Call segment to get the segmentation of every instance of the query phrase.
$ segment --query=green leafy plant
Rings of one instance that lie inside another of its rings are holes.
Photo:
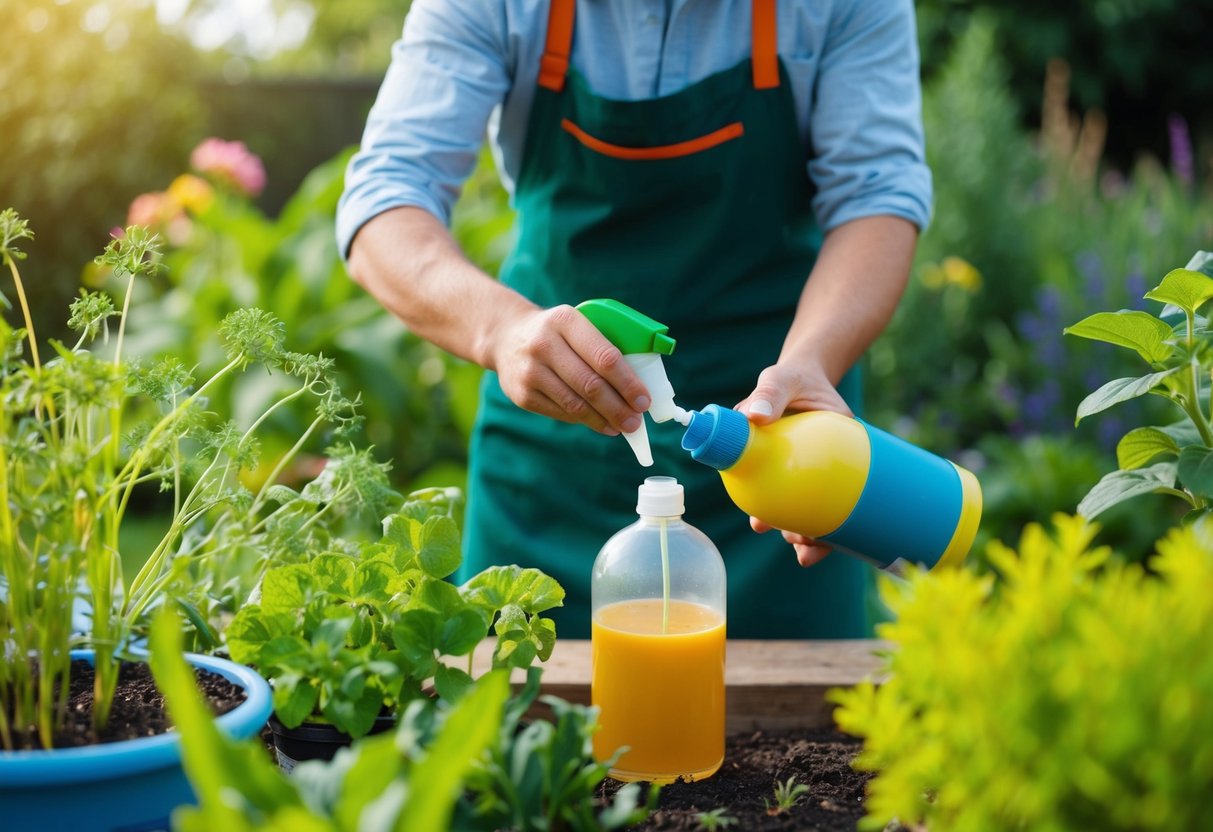
[[[1078,407],[1076,422],[1120,403],[1152,393],[1170,400],[1186,418],[1175,424],[1134,428],[1122,437],[1117,446],[1118,470],[1104,476],[1079,504],[1078,512],[1089,519],[1126,500],[1145,493],[1163,493],[1182,498],[1193,511],[1205,512],[1213,499],[1213,402],[1209,398],[1213,353],[1207,319],[1197,313],[1213,298],[1213,278],[1200,270],[1213,271],[1213,255],[1199,251],[1187,268],[1171,270],[1144,298],[1166,304],[1159,317],[1143,311],[1100,312],[1090,316],[1065,330],[1067,334],[1109,343],[1132,350],[1148,365],[1148,374],[1112,380],[1093,392]],[[1183,316],[1175,325],[1167,320],[1172,311]]]
[[[868,788],[864,829],[880,829],[894,818],[931,829],[1066,830],[1202,829],[1213,824],[1213,749],[1207,740],[1213,729],[1213,663],[1207,645],[1213,622],[1213,530],[1204,522],[1174,528],[1157,545],[1157,554],[1144,566],[1111,557],[1111,549],[1091,545],[1098,528],[1081,518],[1057,515],[1052,535],[1037,524],[1026,527],[1017,551],[992,543],[988,556],[1001,578],[959,570],[944,574],[914,574],[906,584],[882,583],[883,595],[898,618],[877,631],[892,644],[885,660],[886,681],[832,692],[838,725],[865,740],[856,767],[877,772]]]
[[[423,696],[423,685],[431,678],[438,695],[454,702],[471,687],[471,652],[493,630],[496,636],[493,667],[524,667],[550,656],[556,637],[554,623],[539,614],[562,603],[564,592],[554,580],[535,569],[491,566],[458,588],[445,580],[460,565],[459,531],[453,515],[458,492],[434,489],[414,493],[399,511],[384,520],[381,540],[363,543],[355,553],[323,553],[305,562],[268,569],[257,602],[242,607],[225,631],[228,648],[234,660],[256,666],[274,685],[275,716],[289,728],[316,716],[356,738],[367,733],[382,710],[397,711],[403,704]],[[466,670],[443,659],[465,658]]]
[[[130,336],[144,354],[172,354],[206,372],[223,360],[210,339],[215,323],[237,308],[255,306],[293,323],[298,349],[331,357],[335,381],[347,390],[374,391],[360,403],[363,435],[391,465],[395,482],[410,489],[438,483],[460,485],[466,461],[466,447],[475,413],[480,369],[455,359],[408,331],[347,275],[332,229],[350,150],[313,169],[277,216],[268,216],[254,205],[246,188],[233,187],[223,167],[179,175],[165,191],[142,195],[131,205],[131,221],[154,222],[168,240],[165,275],[148,283],[132,302],[139,314]],[[278,377],[249,375],[217,387],[212,394],[243,423],[281,391]],[[307,408],[289,407],[278,410],[263,429],[267,460],[292,444],[309,417]],[[232,161],[260,164],[245,150]],[[474,231],[488,219],[466,223]]]
[[[401,736],[433,735],[424,748],[391,735],[370,739],[359,746],[358,756],[346,755],[330,769],[336,777],[336,788],[324,788],[323,778],[301,773],[300,778],[287,778],[270,762],[259,744],[233,742],[217,729],[197,691],[191,671],[183,659],[179,626],[169,612],[153,627],[151,665],[175,725],[182,736],[183,764],[199,799],[199,807],[183,807],[173,814],[174,830],[280,830],[286,832],[365,829],[372,818],[377,829],[447,829],[465,774],[498,734],[500,718],[509,692],[507,671],[487,673],[453,709],[440,711],[431,703],[417,701],[403,717],[399,730]],[[334,795],[330,813],[322,812],[316,805]]]
[[[69,691],[70,647],[91,647],[95,652],[94,727],[105,726],[117,679],[118,659],[150,610],[163,603],[193,561],[204,556],[218,536],[241,530],[245,539],[282,499],[270,476],[256,492],[243,488],[238,475],[258,462],[258,428],[278,410],[302,399],[312,402],[312,418],[302,434],[307,437],[327,426],[339,431],[357,422],[353,404],[330,379],[331,362],[321,356],[288,351],[281,322],[259,309],[238,309],[217,326],[226,360],[212,375],[196,380],[190,370],[172,357],[149,363],[131,357],[125,348],[127,308],[136,285],[159,270],[158,239],[138,226],[113,240],[98,259],[124,286],[119,305],[104,293],[85,292],[72,304],[69,326],[78,338],[72,346],[51,339],[48,352],[35,336],[25,285],[17,264],[24,258],[17,244],[32,237],[26,222],[10,209],[0,212],[0,259],[9,270],[25,326],[19,330],[0,320],[0,616],[6,643],[0,662],[0,738],[6,748],[51,744]],[[255,369],[291,380],[246,429],[210,409],[208,395],[216,384]],[[121,531],[136,496],[156,487],[169,495],[171,509],[161,536],[139,560],[143,564],[128,582],[123,573]],[[280,472],[300,449],[298,444],[276,461],[274,472]],[[89,619],[82,627],[72,621],[84,601]],[[254,580],[266,561],[249,565]]]
[[[622,788],[612,801],[600,801],[595,794],[610,764],[593,760],[590,739],[596,724],[596,710],[547,698],[557,721],[523,724],[523,716],[537,699],[541,671],[530,667],[524,687],[509,699],[508,672],[493,670],[474,682],[456,704],[444,698],[417,698],[404,707],[394,733],[365,738],[329,762],[303,762],[288,778],[270,761],[259,743],[234,741],[220,734],[199,699],[190,672],[181,658],[180,626],[169,613],[152,628],[152,667],[182,741],[184,767],[199,797],[199,807],[181,808],[174,816],[174,828],[184,830],[361,830],[369,828],[407,830],[603,830],[618,829],[642,821],[657,802],[655,789],[644,806],[639,804],[639,784]]]
[[[809,790],[808,785],[795,783],[794,776],[783,782],[777,782],[774,790],[775,804],[764,798],[767,814],[774,816],[789,811],[796,806]]]
[[[646,802],[641,803],[641,784],[635,783],[621,787],[610,802],[600,807],[595,795],[623,749],[607,760],[595,760],[592,749],[592,735],[597,730],[598,708],[572,704],[551,696],[538,697],[541,671],[531,667],[525,686],[506,708],[498,740],[485,759],[470,771],[467,782],[469,795],[456,809],[456,828],[488,832],[505,828],[525,832],[559,829],[574,832],[621,829],[642,821],[656,807],[660,792],[659,787],[650,787]],[[527,725],[523,718],[537,698],[550,708],[553,720],[536,720]]]
[[[698,827],[706,832],[714,832],[719,829],[726,829],[737,824],[736,818],[726,814],[727,810],[722,806],[708,811],[698,813],[695,817]]]

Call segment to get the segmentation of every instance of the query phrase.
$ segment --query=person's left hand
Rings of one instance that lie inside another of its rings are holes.
[[[757,425],[771,424],[787,412],[798,412],[812,410],[827,410],[853,417],[852,412],[819,365],[793,367],[777,364],[767,368],[760,374],[754,391],[735,408],[746,414],[750,421]],[[798,562],[803,567],[809,567],[823,560],[833,550],[829,545],[797,533],[782,530],[782,536],[795,550]],[[756,533],[765,533],[774,528],[755,517],[750,517],[750,524]]]

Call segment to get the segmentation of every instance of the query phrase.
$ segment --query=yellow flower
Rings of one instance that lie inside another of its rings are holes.
[[[214,188],[202,178],[192,174],[182,174],[175,178],[168,188],[168,195],[174,202],[191,213],[196,214],[206,209],[214,199]]]
[[[959,257],[948,256],[940,264],[932,263],[924,266],[921,275],[922,282],[928,289],[939,290],[951,285],[957,286],[962,289],[969,292],[975,292],[980,289],[982,282],[981,273],[969,262]]]

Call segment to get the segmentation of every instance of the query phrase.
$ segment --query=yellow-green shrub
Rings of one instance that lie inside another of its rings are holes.
[[[1200,525],[1173,530],[1157,544],[1157,553],[1144,567],[1109,558],[1108,548],[1091,546],[1096,528],[1081,519],[1057,515],[1052,536],[1037,524],[1026,528],[1017,553],[995,542],[988,554],[1000,577],[957,571],[936,575],[916,574],[904,585],[884,584],[885,599],[898,618],[879,632],[894,644],[887,658],[888,681],[833,693],[840,727],[865,739],[857,766],[879,772],[869,785],[865,828],[879,828],[891,819],[925,823],[930,830],[1033,830],[1213,830],[1213,528]]]

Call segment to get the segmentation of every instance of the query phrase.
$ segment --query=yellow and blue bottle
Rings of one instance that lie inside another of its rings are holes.
[[[753,425],[742,413],[713,404],[692,412],[681,445],[696,460],[717,469],[732,501],[744,511],[774,527],[811,537],[898,575],[908,563],[927,569],[961,564],[973,542],[980,520],[982,500],[980,485],[972,472],[857,419],[828,411],[797,412],[764,426]]]

